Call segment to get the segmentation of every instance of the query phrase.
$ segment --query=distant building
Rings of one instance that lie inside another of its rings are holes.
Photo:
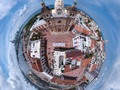
[[[87,25],[89,25],[91,30],[98,30],[98,25],[95,25],[97,24],[93,21],[92,21]]]

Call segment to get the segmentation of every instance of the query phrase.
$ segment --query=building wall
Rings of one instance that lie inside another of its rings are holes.
[[[34,58],[39,58],[40,60],[40,49],[41,41],[39,40],[34,40],[36,41],[31,41],[30,50],[31,53],[30,54],[31,57]]]

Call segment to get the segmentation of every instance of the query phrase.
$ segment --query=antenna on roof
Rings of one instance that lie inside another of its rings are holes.
[[[44,1],[42,0],[40,0],[42,8],[43,7],[45,7],[46,6]]]
[[[74,6],[76,6],[78,4],[78,0],[74,0]]]

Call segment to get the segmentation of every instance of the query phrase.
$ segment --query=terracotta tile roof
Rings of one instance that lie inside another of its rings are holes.
[[[95,63],[92,67],[91,71],[94,71],[96,69],[98,65],[96,64]]]
[[[91,44],[90,48],[93,49],[91,48],[95,48],[95,42],[96,44],[95,40],[91,40]]]
[[[105,41],[102,41],[102,48],[104,51],[104,47]]]
[[[50,66],[52,62],[51,58],[52,60],[52,55],[53,49],[56,47],[53,47],[53,43],[65,43],[65,48],[69,48],[73,47],[72,38],[73,38],[73,34],[72,33],[68,34],[70,33],[61,35],[48,34],[46,35],[47,41],[47,55],[49,59],[48,62],[49,66]],[[70,41],[72,42],[69,42]]]
[[[72,57],[69,59],[80,61],[83,59],[83,56],[81,55],[82,56]]]
[[[54,78],[51,79],[51,82],[55,82],[56,80],[55,76]]]
[[[66,58],[75,57],[83,55],[81,54],[83,53],[79,50],[69,50],[71,51],[67,51],[66,54]]]
[[[86,81],[88,79],[84,76],[82,79],[82,81]]]
[[[77,83],[77,81],[75,80],[62,80],[58,78],[55,78],[55,77],[50,81],[52,82],[60,84],[69,85],[67,84],[72,84],[73,85]]]
[[[54,79],[53,77],[51,81],[55,83],[57,83],[62,80],[60,78],[54,77]]]
[[[90,58],[82,60],[82,66],[83,68],[87,66],[92,60],[93,59]]]
[[[43,72],[42,68],[41,63],[39,60],[31,58],[31,62],[32,60],[31,64],[32,68],[37,71],[42,72]]]
[[[86,35],[90,35],[92,32],[83,28],[82,28],[77,25],[74,26],[77,31],[82,33]]]
[[[72,84],[73,85],[77,83],[77,81],[73,80],[63,80],[63,84]]]
[[[64,73],[64,75],[68,76],[77,77],[82,75],[84,70],[85,69],[83,69],[80,67],[76,69],[69,72]]]
[[[64,73],[69,72],[71,71],[70,66],[71,65],[66,65],[65,68]]]

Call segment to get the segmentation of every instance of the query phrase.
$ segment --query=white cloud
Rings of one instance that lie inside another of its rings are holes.
[[[105,82],[103,86],[100,90],[120,90],[120,51],[119,53],[120,49],[120,41],[118,45],[119,46],[116,52],[117,52],[117,56],[116,60],[113,61],[116,63],[114,63],[112,67],[111,65],[112,69],[110,71],[110,73],[108,77],[107,75]]]
[[[14,36],[14,35],[16,32],[26,20],[29,13],[27,13],[28,7],[27,5],[24,5],[22,9],[21,7],[17,12],[16,10],[16,14],[15,12],[12,19],[11,17],[11,21],[8,24],[9,29],[8,27],[6,34],[8,37],[8,39],[6,39],[7,44],[8,43],[6,47],[7,47],[8,51],[7,50],[8,56],[8,64],[5,65],[7,65],[9,70],[8,69],[9,73],[8,71],[9,74],[9,76],[7,79],[4,75],[4,71],[3,73],[2,69],[0,69],[0,90],[36,90],[34,86],[33,86],[25,80],[25,79],[19,68],[18,63],[16,58],[16,54],[14,49],[14,45],[9,42],[9,41],[13,40]],[[10,37],[9,35],[10,33]]]
[[[0,90],[22,90],[22,83],[21,85],[18,81],[17,83],[18,79],[16,77],[16,79],[15,79],[14,75],[12,78],[11,76],[7,79],[6,79],[3,71],[2,70],[0,66]],[[17,81],[15,80],[17,79]]]
[[[119,72],[120,68],[119,70],[120,65],[120,61],[119,63],[120,58],[119,56],[115,64],[112,69],[110,74],[106,80],[105,84],[104,85],[101,89],[102,90],[120,90],[120,70]]]
[[[10,58],[9,56],[9,60],[7,65],[9,70],[8,74],[9,72],[9,77],[6,78],[2,69],[0,65],[0,90],[36,90],[35,87],[31,86],[30,83],[27,82],[21,72],[19,68],[16,60],[16,56],[13,56]],[[15,55],[15,51],[14,50],[12,51],[14,55]],[[13,60],[15,61],[12,61]]]
[[[0,65],[0,90],[36,90],[35,87],[31,86],[31,84],[26,81],[19,68],[18,65],[14,49],[11,50],[13,51],[11,51],[13,55],[12,57],[11,55],[9,56],[8,65],[6,62],[6,64],[8,67],[9,72],[6,73],[9,73],[9,77],[6,78],[5,73],[2,69]]]
[[[34,86],[30,86],[32,85],[28,82],[27,82],[25,78],[21,72],[19,66],[18,67],[18,62],[16,57],[16,53],[14,45],[15,44],[9,43],[9,44],[8,48],[9,46],[8,53],[9,53],[8,58],[8,64],[6,64],[8,67],[9,73],[8,71],[9,75],[9,76],[6,80],[1,69],[0,75],[1,73],[2,75],[2,80],[4,81],[0,82],[1,86],[0,85],[1,89],[0,90],[36,90]],[[8,87],[3,87],[5,86],[1,83],[4,82],[4,84]]]
[[[120,9],[120,8],[118,8],[120,5],[120,0],[119,3],[115,2],[118,4],[112,4],[112,9],[111,6],[109,6],[110,14],[116,22],[114,23],[118,23],[118,27],[119,26],[120,20],[119,15],[120,17],[120,11],[119,13]]]
[[[17,1],[15,0],[0,0],[0,20],[4,18],[10,11],[14,5],[15,5]]]
[[[26,10],[27,12],[28,7],[29,6],[25,5],[24,6],[19,12],[19,17],[23,15],[24,13],[25,15]]]

